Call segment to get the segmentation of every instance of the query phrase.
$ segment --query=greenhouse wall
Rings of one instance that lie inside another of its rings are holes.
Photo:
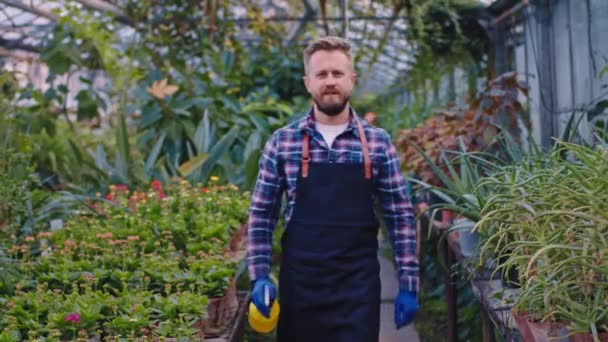
[[[503,62],[511,70],[517,70],[530,85],[529,108],[533,128],[532,133],[535,140],[546,146],[551,143],[551,137],[559,137],[564,131],[567,122],[574,111],[577,116],[583,115],[579,128],[580,137],[586,140],[592,139],[594,125],[605,123],[606,118],[603,114],[593,117],[586,115],[590,106],[606,95],[606,86],[608,75],[600,76],[601,71],[608,63],[608,40],[603,36],[608,30],[608,0],[555,0],[551,1],[535,0],[520,8],[496,25],[496,29],[506,31],[506,39],[493,43],[502,44],[506,55],[498,58],[495,66],[498,70]]]

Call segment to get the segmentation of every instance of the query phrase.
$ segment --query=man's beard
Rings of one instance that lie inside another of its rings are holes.
[[[318,97],[313,97],[313,100],[317,106],[318,110],[329,116],[336,116],[343,112],[351,96],[345,96],[342,102],[334,103],[332,102],[328,103],[324,103],[317,98]],[[322,94],[321,97],[325,95]]]

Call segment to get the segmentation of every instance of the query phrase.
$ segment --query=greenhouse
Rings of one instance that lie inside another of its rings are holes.
[[[25,341],[429,341],[608,342],[608,39],[608,0],[201,0],[149,1],[121,0],[0,0],[0,342]]]

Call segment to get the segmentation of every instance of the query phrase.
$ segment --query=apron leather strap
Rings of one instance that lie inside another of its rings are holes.
[[[302,150],[302,177],[307,179],[308,175],[309,165],[310,161],[309,150],[309,135],[305,133],[304,138]]]
[[[358,129],[362,146],[363,157],[364,161],[365,179],[371,179],[372,174],[371,169],[371,159],[370,157],[367,139],[363,128],[361,124],[360,120],[357,120]],[[309,145],[310,138],[308,134],[304,134],[304,139],[302,149],[302,177],[307,178],[308,176],[310,160]]]
[[[357,119],[358,129],[361,141],[364,161],[365,177],[367,179],[371,179],[371,158],[370,158],[368,145],[365,133],[360,121],[360,120]]]

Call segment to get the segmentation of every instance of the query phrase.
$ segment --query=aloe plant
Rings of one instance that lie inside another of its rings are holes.
[[[419,146],[410,141],[411,145],[422,157],[441,182],[440,186],[425,182],[414,177],[408,177],[409,181],[420,186],[419,191],[429,191],[441,200],[437,203],[432,204],[428,209],[435,215],[439,210],[449,210],[474,222],[478,221],[480,217],[480,210],[489,194],[488,190],[478,183],[481,178],[494,170],[499,168],[501,163],[496,157],[484,152],[468,152],[463,142],[459,138],[459,151],[441,151],[440,159],[447,172],[443,171]],[[468,228],[467,223],[463,226],[455,228]]]
[[[499,268],[515,268],[519,274],[521,291],[515,300],[515,311],[526,312],[535,319],[551,321],[571,321],[571,329],[576,332],[593,332],[596,336],[599,331],[608,332],[608,267],[604,261],[608,251],[608,180],[605,176],[608,171],[607,152],[605,145],[594,148],[569,143],[559,142],[558,146],[545,161],[515,165],[484,179],[479,183],[493,189],[494,195],[488,198],[481,210],[481,216],[475,228],[487,237],[481,249],[481,259],[491,256],[504,257],[505,261]]]

